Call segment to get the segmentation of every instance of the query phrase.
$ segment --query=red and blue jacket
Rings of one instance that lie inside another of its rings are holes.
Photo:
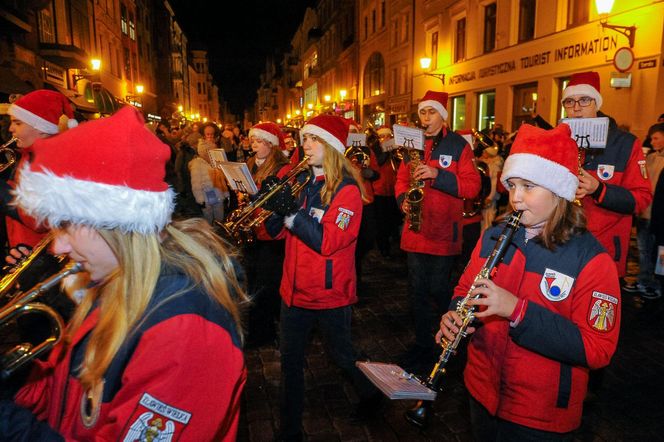
[[[144,316],[122,345],[109,366],[99,389],[92,392],[84,391],[79,381],[79,371],[90,335],[99,318],[99,309],[93,310],[75,333],[70,345],[58,344],[45,362],[38,361],[27,384],[18,392],[15,402],[25,408],[0,413],[4,417],[12,415],[12,423],[4,422],[18,440],[51,441],[150,440],[162,437],[181,441],[236,440],[241,394],[247,376],[239,335],[230,313],[213,300],[182,273],[166,269],[160,275],[155,291]]]
[[[362,215],[362,202],[360,190],[352,178],[344,178],[328,206],[321,202],[320,192],[325,183],[324,176],[313,177],[304,188],[299,197],[300,208],[294,217],[292,227],[284,229],[284,218],[275,214],[266,221],[267,230],[274,238],[285,234],[286,240],[283,273],[280,289],[281,297],[286,305],[310,309],[328,309],[342,307],[353,304],[357,301],[356,290],[355,252]]]
[[[651,184],[647,177],[645,160],[640,141],[633,135],[618,129],[615,121],[611,118],[606,149],[590,151],[585,157],[583,169],[597,179],[601,184],[596,195],[584,197],[582,201],[588,222],[588,228],[606,249],[615,262],[620,276],[626,275],[626,263],[632,224],[632,215],[640,213],[648,207],[652,200]]]
[[[535,239],[525,242],[525,230],[522,226],[516,233],[503,261],[495,268],[494,282],[524,301],[519,321],[512,327],[508,319],[492,316],[479,321],[468,345],[468,360],[464,373],[465,383],[471,395],[493,415],[505,420],[536,429],[562,433],[572,431],[580,425],[584,398],[586,394],[589,370],[606,366],[614,353],[618,342],[621,314],[620,288],[617,273],[610,257],[589,231],[573,237],[566,243],[549,251]],[[496,226],[486,230],[477,245],[455,291],[452,306],[465,295],[494,247],[502,226]]]
[[[405,251],[444,256],[461,254],[462,242],[461,230],[463,226],[463,198],[473,198],[479,193],[481,185],[480,176],[473,163],[473,152],[466,140],[458,134],[443,127],[439,135],[426,139],[423,163],[439,170],[438,176],[433,180],[425,180],[421,228],[418,233],[409,229],[409,223],[405,221],[401,239],[401,248]],[[395,188],[398,203],[401,205],[410,184],[410,158],[404,158],[398,170]]]

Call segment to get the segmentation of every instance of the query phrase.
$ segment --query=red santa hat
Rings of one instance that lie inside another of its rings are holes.
[[[559,196],[570,201],[574,200],[578,184],[578,146],[571,137],[571,128],[566,124],[562,123],[553,129],[546,130],[527,124],[521,125],[510,150],[510,154],[504,164],[501,176],[501,182],[506,185],[509,178],[519,178],[527,180],[547,189]]]
[[[387,126],[383,125],[382,125],[376,131],[379,136],[392,136],[393,134],[391,128]]]
[[[562,100],[574,95],[580,96],[578,95],[588,96],[595,99],[597,110],[599,110],[602,104],[602,97],[600,93],[600,78],[598,73],[593,71],[585,72],[573,74],[567,86],[563,91]]]
[[[33,146],[33,161],[22,168],[13,203],[40,222],[47,221],[49,225],[56,226],[64,222],[104,229],[118,228],[125,232],[134,232],[145,234],[158,232],[170,222],[174,206],[174,192],[164,180],[166,163],[170,157],[170,149],[145,127],[143,118],[139,111],[127,105],[112,116],[89,122],[55,137],[37,140]]]
[[[250,137],[254,136],[262,139],[268,142],[273,146],[277,146],[282,150],[286,148],[285,145],[284,136],[281,130],[278,125],[272,122],[263,122],[255,125],[250,129],[249,134]]]
[[[66,116],[68,129],[75,127],[79,124],[74,118],[73,111],[68,99],[62,94],[55,91],[41,89],[28,93],[20,98],[10,106],[8,113],[17,119],[43,133],[53,135],[59,132],[58,126],[62,115]]]
[[[426,107],[431,107],[438,111],[444,120],[447,120],[448,116],[448,112],[446,108],[448,100],[448,94],[444,92],[440,92],[428,90],[418,105],[418,112],[422,109]]]
[[[318,115],[307,122],[300,131],[302,139],[305,133],[317,136],[323,140],[337,151],[344,155],[346,148],[346,142],[349,132],[349,120],[342,117],[331,115]]]

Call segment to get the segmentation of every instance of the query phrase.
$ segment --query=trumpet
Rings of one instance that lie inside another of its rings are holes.
[[[443,350],[438,360],[427,379],[423,384],[432,390],[439,392],[443,377],[446,372],[445,368],[447,363],[456,352],[461,340],[467,336],[467,329],[475,318],[476,307],[467,305],[470,299],[478,299],[480,295],[472,295],[478,280],[491,278],[493,271],[503,258],[519,225],[522,212],[516,211],[511,214],[492,251],[480,271],[475,277],[466,295],[457,304],[456,311],[461,318],[462,323],[453,341],[449,341],[445,338],[442,339],[441,344]],[[416,426],[422,428],[426,426],[428,418],[428,410],[431,405],[431,401],[419,401],[413,409],[406,411],[405,416],[406,420]]]
[[[306,156],[276,184],[272,186],[269,190],[257,199],[242,208],[238,208],[230,214],[225,222],[215,221],[228,237],[232,238],[237,244],[245,243],[250,244],[255,241],[255,235],[252,229],[261,224],[272,214],[272,211],[262,210],[258,215],[254,216],[255,212],[264,206],[266,202],[279,192],[286,184],[296,180],[297,176],[308,169],[307,163],[310,157]],[[291,185],[293,195],[297,195],[308,182],[310,178],[309,174],[303,182],[296,182]]]
[[[75,262],[69,262],[61,271],[50,277],[29,290],[18,294],[11,300],[9,304],[0,309],[0,326],[22,315],[38,313],[48,318],[51,326],[51,335],[36,346],[29,343],[23,343],[16,346],[0,357],[0,378],[6,379],[20,367],[54,347],[61,339],[64,326],[64,321],[54,309],[42,303],[34,302],[36,298],[48,291],[69,275],[82,271],[82,265]]]
[[[355,165],[363,169],[370,167],[370,157],[368,153],[363,150],[362,146],[356,145],[352,145],[345,150],[344,155],[347,158]]]
[[[17,142],[19,138],[13,137],[5,143],[0,147],[0,155],[4,155],[4,162],[0,162],[0,172],[4,171],[16,163],[17,159],[17,155],[9,146]]]

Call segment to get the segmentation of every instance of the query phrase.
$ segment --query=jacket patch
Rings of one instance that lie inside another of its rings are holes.
[[[597,173],[598,177],[602,180],[608,180],[612,178],[614,173],[614,165],[600,164],[599,164],[597,168]]]
[[[646,165],[646,160],[638,160],[638,162],[637,162],[639,166],[641,174],[644,179],[648,179],[648,177]]]
[[[540,288],[542,293],[548,300],[556,302],[564,300],[568,297],[575,279],[560,272],[546,268],[544,273],[540,282]]]
[[[144,393],[129,420],[131,424],[122,442],[167,441],[176,440],[187,425],[191,417],[191,413],[176,408],[162,402],[147,393]]]
[[[618,300],[616,297],[596,291],[593,292],[590,304],[588,319],[589,325],[596,330],[606,332],[611,331],[615,323],[615,317]]]
[[[339,207],[339,212],[335,221],[335,223],[340,229],[345,231],[347,229],[351,219],[355,212]]]
[[[450,155],[440,155],[439,158],[439,165],[443,168],[448,168],[452,163],[452,156]]]
[[[325,213],[323,209],[315,208],[316,207],[311,207],[309,213],[309,215],[320,223],[324,214]]]

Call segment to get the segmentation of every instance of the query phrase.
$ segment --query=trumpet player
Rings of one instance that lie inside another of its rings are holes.
[[[9,131],[16,140],[17,156],[17,161],[10,174],[8,181],[0,183],[2,196],[2,213],[5,217],[8,243],[10,249],[22,244],[31,247],[37,244],[45,234],[45,230],[38,228],[32,219],[8,204],[11,199],[10,191],[15,188],[16,183],[20,178],[22,165],[28,160],[26,154],[35,141],[57,135],[61,130],[61,126],[68,128],[74,127],[78,124],[73,115],[73,111],[67,98],[59,92],[41,89],[31,92],[21,97],[9,107],[10,123]],[[10,264],[14,260],[10,258]]]
[[[276,328],[280,304],[279,287],[281,280],[284,257],[284,240],[272,238],[265,230],[265,226],[262,224],[254,228],[256,240],[249,244],[245,244],[243,250],[248,288],[248,292],[253,301],[249,311],[246,348],[258,347],[270,343],[274,343],[277,335]],[[272,122],[264,122],[254,125],[249,132],[250,146],[254,154],[247,161],[247,165],[259,189],[259,194],[265,180],[269,177],[283,178],[291,168],[288,157],[282,153],[285,148],[284,136],[278,125]]]
[[[282,193],[275,196],[265,207],[275,213],[266,222],[267,231],[274,236],[286,236],[286,251],[280,291],[282,300],[280,320],[281,386],[281,423],[279,440],[295,441],[302,440],[302,418],[304,403],[304,368],[305,352],[313,327],[318,328],[334,362],[348,374],[361,400],[357,409],[358,419],[376,411],[381,395],[355,365],[357,357],[351,342],[351,305],[357,302],[355,264],[355,251],[362,214],[363,189],[359,185],[359,172],[344,155],[349,127],[348,121],[341,117],[330,115],[319,115],[308,121],[300,131],[304,149],[311,171],[310,178],[298,198],[294,197],[289,186],[285,186]]]
[[[17,394],[14,401],[0,402],[0,435],[7,440],[132,440],[231,441],[236,439],[241,394],[247,374],[241,349],[242,334],[240,305],[247,299],[236,276],[233,256],[202,218],[171,222],[175,195],[163,178],[170,150],[144,126],[143,114],[128,105],[109,117],[94,121],[52,139],[35,142],[31,163],[25,168],[16,190],[16,205],[54,230],[54,251],[80,263],[94,284],[82,300],[60,343],[54,348],[47,362],[37,361],[28,383]]]
[[[473,252],[469,263],[458,284],[450,310],[442,316],[437,341],[442,337],[452,342],[459,331],[462,316],[454,310],[456,305],[463,297],[477,310],[474,316],[479,319],[464,331],[470,334],[464,380],[470,394],[471,423],[476,441],[514,440],[525,441],[573,440],[571,432],[580,426],[589,370],[608,365],[617,345],[621,315],[621,298],[617,272],[610,256],[587,228],[583,209],[573,203],[578,187],[577,144],[572,140],[569,126],[562,124],[549,131],[525,124],[521,126],[504,166],[501,180],[508,190],[512,209],[521,212],[521,225],[512,239],[512,245],[490,279],[476,277],[494,246],[502,226],[494,226],[485,231]]]
[[[435,355],[434,330],[437,317],[447,309],[451,296],[450,275],[462,247],[462,224],[463,198],[474,198],[480,190],[480,177],[473,163],[473,151],[464,138],[446,127],[448,93],[429,90],[418,104],[419,118],[425,129],[425,149],[419,165],[411,174],[410,158],[404,158],[397,173],[395,192],[399,206],[406,215],[411,209],[405,196],[409,189],[412,179],[424,181],[424,197],[420,204],[421,216],[421,228],[417,232],[409,228],[408,222],[404,223],[401,239],[401,247],[407,254],[409,293],[415,332],[414,344],[400,357],[400,364],[409,371],[418,371],[431,363]],[[431,306],[433,299],[435,306]]]

